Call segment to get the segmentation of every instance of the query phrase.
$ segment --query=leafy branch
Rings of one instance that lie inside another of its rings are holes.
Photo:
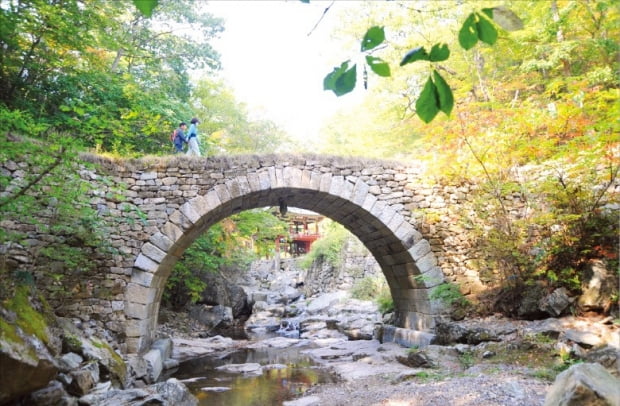
[[[419,61],[427,61],[431,63],[431,72],[415,104],[417,114],[426,123],[431,122],[441,110],[449,116],[454,106],[454,99],[452,91],[447,82],[440,74],[433,64],[447,60],[450,55],[450,51],[446,43],[437,43],[431,47],[430,52],[421,46],[415,48],[406,53],[399,65],[402,66]],[[490,45],[495,44],[498,36],[496,25],[508,31],[518,30],[523,27],[522,21],[509,9],[503,6],[483,9],[479,12],[472,12],[465,20],[458,34],[459,45],[464,49],[468,50],[474,47],[479,40]],[[364,78],[364,84],[366,88],[366,77],[367,67],[381,77],[391,77],[391,71],[388,63],[381,59],[369,54],[385,41],[384,27],[373,26],[366,33],[361,42],[361,52],[365,53]],[[357,78],[357,64],[349,67],[350,59],[338,66],[324,78],[324,90],[332,90],[336,96],[341,96],[354,90]]]

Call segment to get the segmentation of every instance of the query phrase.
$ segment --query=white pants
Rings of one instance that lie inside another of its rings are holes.
[[[197,137],[191,137],[188,141],[188,148],[186,154],[186,155],[190,155],[201,156],[201,155],[197,139]]]

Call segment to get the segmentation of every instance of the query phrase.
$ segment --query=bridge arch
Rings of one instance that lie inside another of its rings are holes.
[[[398,210],[370,192],[370,184],[358,178],[302,169],[292,166],[271,166],[243,175],[237,175],[211,187],[204,193],[188,200],[170,214],[166,222],[158,228],[142,246],[133,266],[130,280],[126,288],[125,315],[127,319],[125,334],[128,352],[141,352],[148,349],[154,337],[161,298],[168,278],[176,262],[197,237],[219,221],[241,211],[268,206],[278,206],[282,200],[290,207],[296,207],[317,212],[338,222],[354,234],[374,256],[386,278],[394,301],[398,326],[426,331],[434,328],[435,320],[444,310],[440,303],[429,298],[429,290],[443,281],[443,275],[429,244]]]

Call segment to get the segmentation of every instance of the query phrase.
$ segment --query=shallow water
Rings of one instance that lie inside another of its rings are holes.
[[[190,390],[199,400],[199,406],[258,406],[281,405],[283,401],[292,399],[302,394],[315,384],[335,381],[328,372],[314,365],[309,357],[299,353],[305,348],[297,347],[279,349],[274,348],[260,349],[246,349],[231,353],[219,358],[210,355],[181,363],[171,376],[183,381]],[[259,376],[245,376],[241,374],[233,374],[214,370],[217,366],[243,363],[258,363],[263,366],[271,364],[281,364],[279,369],[263,369],[263,374]],[[207,391],[203,389],[208,387],[229,388],[220,392]]]

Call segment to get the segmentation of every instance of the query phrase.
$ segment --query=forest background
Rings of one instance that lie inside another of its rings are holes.
[[[518,1],[502,3],[521,19],[524,28],[509,32],[493,22],[497,37],[492,46],[483,41],[466,50],[459,41],[459,31],[470,14],[500,4],[488,1],[453,1],[360,2],[340,12],[332,38],[343,52],[334,55],[333,65],[324,67],[326,75],[344,60],[359,61],[357,97],[362,92],[362,102],[334,112],[316,140],[295,140],[270,120],[256,119],[220,76],[220,55],[211,44],[225,28],[223,21],[209,13],[208,2],[160,0],[149,18],[134,6],[140,2],[96,0],[8,0],[0,2],[0,144],[0,160],[26,163],[37,170],[27,175],[25,184],[15,185],[6,174],[0,174],[0,213],[3,221],[18,218],[37,224],[37,213],[54,206],[54,223],[43,225],[59,237],[56,244],[40,251],[41,260],[61,260],[78,272],[89,268],[83,245],[104,246],[106,229],[87,202],[86,186],[79,176],[79,153],[87,151],[124,158],[171,154],[170,134],[182,118],[201,117],[201,141],[207,154],[247,154],[281,152],[305,152],[422,161],[432,177],[481,181],[479,218],[485,220],[472,228],[492,257],[488,267],[498,270],[496,283],[513,293],[538,281],[579,291],[587,261],[601,258],[618,270],[618,220],[612,209],[619,164],[620,104],[619,53],[620,23],[618,5],[611,1]],[[256,211],[214,227],[190,249],[176,267],[189,275],[218,269],[232,261],[230,250],[239,237],[271,242],[284,225]],[[445,78],[454,97],[454,107],[427,124],[416,113],[416,104],[432,71]],[[423,60],[400,66],[403,56],[420,46],[429,49],[437,43],[450,49],[449,60]],[[527,218],[510,219],[501,201],[513,192],[532,197]],[[364,35],[372,26],[384,29],[385,41],[370,49],[363,47]],[[361,70],[368,55],[390,66],[390,75],[375,75],[376,69]],[[177,285],[190,299],[200,288],[196,279],[179,276]],[[4,269],[3,279],[28,281],[30,269]],[[517,176],[514,167],[541,167],[538,177],[526,179]],[[0,231],[1,244],[22,242],[28,236]]]

